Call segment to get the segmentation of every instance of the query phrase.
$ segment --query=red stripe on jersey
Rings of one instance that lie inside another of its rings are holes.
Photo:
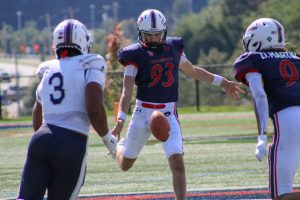
[[[132,65],[138,69],[138,64],[135,62],[130,61],[122,63],[125,68],[127,65]]]

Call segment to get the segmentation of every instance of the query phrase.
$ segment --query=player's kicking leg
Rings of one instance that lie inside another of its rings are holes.
[[[170,168],[171,168],[173,179],[173,188],[175,193],[176,199],[177,200],[183,200],[185,199],[186,191],[186,180],[184,163],[182,154],[174,154],[168,159]]]
[[[130,169],[133,165],[136,159],[132,159],[124,157],[123,154],[125,147],[125,139],[123,138],[118,142],[116,152],[116,159],[119,166],[123,171],[126,171]]]

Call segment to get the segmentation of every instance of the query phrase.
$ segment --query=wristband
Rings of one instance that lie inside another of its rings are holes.
[[[101,138],[105,141],[109,141],[111,139],[112,135],[110,131],[109,132]]]
[[[257,139],[259,140],[257,141],[262,141],[266,142],[267,140],[267,135],[259,135]]]
[[[126,113],[122,111],[119,111],[117,117],[117,119],[121,119],[125,121],[126,119]]]
[[[214,77],[212,83],[213,85],[220,86],[223,80],[223,77],[218,75],[214,74]]]

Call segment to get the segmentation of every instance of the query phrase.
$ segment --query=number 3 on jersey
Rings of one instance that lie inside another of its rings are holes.
[[[163,69],[162,65],[158,64],[156,64],[152,67],[151,71],[151,75],[152,81],[149,83],[149,87],[153,87],[159,83],[161,81],[162,77]],[[172,74],[174,67],[173,63],[168,62],[168,63],[165,64],[165,68],[167,69],[165,73],[164,74],[167,78],[167,80],[161,82],[162,87],[169,87],[173,84],[174,80],[173,73]]]
[[[57,72],[52,75],[49,80],[49,85],[53,85],[54,89],[55,95],[54,94],[50,94],[50,99],[53,104],[60,104],[64,98],[65,96],[65,92],[63,88],[63,77],[61,73]]]

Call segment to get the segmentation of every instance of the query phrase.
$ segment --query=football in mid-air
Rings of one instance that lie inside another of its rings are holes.
[[[150,127],[151,131],[154,136],[154,137],[160,141],[165,142],[169,137],[170,126],[167,118],[162,112],[158,111],[154,111],[151,115],[150,120]]]

